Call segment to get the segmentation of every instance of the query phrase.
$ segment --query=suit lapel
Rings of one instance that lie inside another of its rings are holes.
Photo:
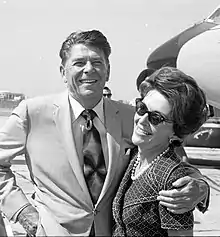
[[[56,124],[56,126],[59,131],[63,144],[66,149],[68,160],[72,168],[80,186],[82,190],[83,191],[79,193],[89,206],[90,206],[92,202],[84,177],[81,166],[80,165],[79,159],[75,145],[74,139],[73,138],[71,122],[71,116],[72,114],[70,109],[70,105],[68,97],[68,92],[64,92],[66,93],[61,94],[58,101],[54,103],[54,120]]]
[[[104,107],[105,123],[107,131],[107,143],[108,149],[109,163],[107,175],[104,183],[102,191],[99,198],[98,203],[100,202],[100,201],[106,193],[109,188],[114,177],[114,175],[116,171],[118,159],[120,151],[121,131],[119,115],[119,111],[110,100],[104,100]]]

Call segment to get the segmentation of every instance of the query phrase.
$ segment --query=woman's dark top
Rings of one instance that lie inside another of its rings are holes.
[[[115,224],[113,228],[113,236],[168,236],[168,229],[177,230],[185,230],[193,228],[193,213],[192,211],[181,214],[174,214],[168,211],[167,208],[159,204],[157,198],[159,191],[172,189],[172,183],[180,178],[188,175],[187,168],[188,167],[187,163],[181,162],[180,158],[176,154],[172,148],[168,152],[142,173],[137,179],[133,180],[131,178],[131,172],[137,156],[137,149],[134,149],[131,153],[132,159],[123,178],[113,203],[113,213]]]

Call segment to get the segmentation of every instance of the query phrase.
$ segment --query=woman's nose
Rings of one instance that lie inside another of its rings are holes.
[[[142,116],[139,116],[139,122],[143,124],[148,124],[149,122],[148,117],[148,113],[146,113]]]

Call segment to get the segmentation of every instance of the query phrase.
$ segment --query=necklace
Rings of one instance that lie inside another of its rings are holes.
[[[131,173],[131,179],[134,180],[138,178],[144,171],[150,167],[157,161],[166,153],[168,152],[169,148],[169,147],[167,148],[161,153],[155,157],[151,163],[144,167],[144,169],[140,170],[142,171],[137,174],[135,174],[136,169],[137,167],[140,163],[140,153],[138,152],[136,160],[134,164],[133,165]]]

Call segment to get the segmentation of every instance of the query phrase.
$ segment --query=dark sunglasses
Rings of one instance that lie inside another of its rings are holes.
[[[147,113],[148,114],[148,118],[149,122],[153,125],[157,125],[164,122],[172,123],[172,121],[168,119],[164,116],[158,112],[154,111],[149,111],[146,105],[144,104],[146,103],[143,103],[141,98],[136,98],[136,112],[139,116],[143,116],[144,115]]]
[[[103,94],[104,97],[107,97],[109,98],[113,95],[111,94]]]

